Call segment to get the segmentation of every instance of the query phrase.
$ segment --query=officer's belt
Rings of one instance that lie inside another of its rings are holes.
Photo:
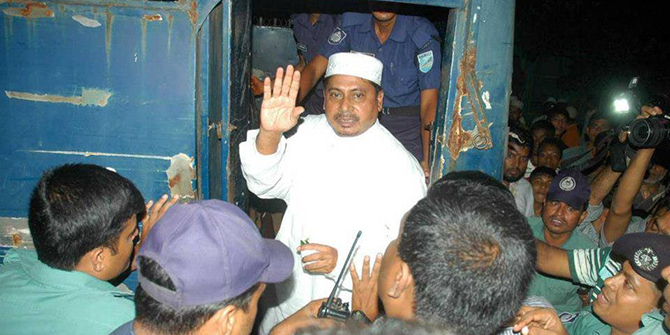
[[[384,107],[381,112],[382,115],[409,116],[421,115],[420,114],[420,106],[418,105],[416,106],[391,107]]]

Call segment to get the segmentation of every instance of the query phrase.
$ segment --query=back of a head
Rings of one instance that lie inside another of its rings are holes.
[[[323,330],[309,329],[298,332],[298,334],[305,335],[394,335],[456,335],[453,333],[440,327],[424,323],[407,321],[396,319],[388,318],[377,321],[371,326],[362,326],[355,322],[348,322],[345,327],[340,327]]]
[[[411,210],[406,219],[398,247],[400,257],[409,267],[415,282],[415,306],[417,319],[442,326],[457,334],[493,334],[511,319],[521,305],[525,297],[534,272],[536,253],[534,238],[526,219],[517,209],[513,200],[497,187],[468,178],[443,181]]]
[[[105,246],[115,251],[115,244],[124,227],[124,223],[136,215],[140,221],[145,211],[144,200],[138,189],[127,179],[112,171],[100,166],[85,164],[67,164],[44,173],[31,195],[28,223],[39,260],[51,267],[68,271],[73,270],[84,255],[95,248]]]
[[[480,171],[469,170],[467,171],[453,171],[446,174],[432,184],[428,191],[428,195],[434,195],[445,194],[441,187],[443,184],[446,188],[450,188],[454,182],[459,183],[465,187],[470,187],[479,189],[482,187],[488,187],[494,192],[499,192],[500,198],[505,198],[512,203],[514,203],[514,197],[507,187],[506,187],[498,180]]]
[[[141,283],[136,289],[135,300],[136,320],[156,334],[173,335],[189,334],[197,330],[207,322],[217,312],[227,306],[232,305],[245,311],[249,308],[251,299],[259,284],[253,286],[245,292],[234,298],[214,303],[176,309],[153,298],[143,290]],[[149,258],[141,256],[138,259],[140,272],[146,279],[168,290],[175,291],[176,287],[170,277],[157,262]]]
[[[554,126],[547,120],[543,119],[535,122],[531,124],[530,130],[531,132],[537,130],[545,130],[547,134],[547,137],[554,137],[556,131]]]

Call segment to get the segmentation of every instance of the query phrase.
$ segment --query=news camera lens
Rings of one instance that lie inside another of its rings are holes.
[[[648,148],[656,147],[669,138],[670,132],[668,120],[663,117],[654,117],[650,118],[636,120],[630,124],[629,131],[630,129],[630,137],[629,139],[631,144],[637,147]]]

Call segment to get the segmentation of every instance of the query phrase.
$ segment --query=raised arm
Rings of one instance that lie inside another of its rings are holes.
[[[260,116],[260,128],[259,133],[256,139],[256,147],[258,152],[264,155],[269,155],[276,152],[283,133],[291,129],[297,124],[299,116],[305,109],[302,107],[296,107],[296,98],[298,93],[300,80],[300,71],[294,71],[293,66],[289,65],[284,76],[284,70],[278,67],[273,90],[271,87],[271,80],[265,77],[264,86],[264,93]]]
[[[634,200],[641,187],[647,168],[654,152],[652,147],[647,149],[639,149],[621,178],[620,183],[614,195],[609,213],[603,227],[606,240],[609,243],[613,242],[625,233],[632,217],[632,209]],[[654,115],[659,115],[663,112],[657,107],[643,106],[642,113],[638,118],[645,118]]]
[[[327,59],[321,55],[317,55],[304,69],[302,72],[302,76],[300,80],[298,100],[298,102],[302,102],[307,95],[325,73],[327,68],[328,63],[328,59]]]
[[[571,279],[567,250],[556,248],[536,239],[537,255],[538,253],[537,262],[537,271],[553,276]]]

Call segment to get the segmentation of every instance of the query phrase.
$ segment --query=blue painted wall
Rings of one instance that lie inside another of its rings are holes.
[[[46,3],[54,17],[25,17],[10,15],[12,8],[27,9],[25,2],[0,3],[0,15],[3,21],[0,31],[0,110],[2,121],[0,128],[0,216],[25,217],[30,193],[43,170],[65,163],[82,162],[111,167],[134,182],[146,198],[154,198],[169,192],[166,171],[170,164],[170,157],[180,153],[195,157],[195,82],[196,30],[213,5],[211,1],[201,3],[194,8],[184,1],[177,3],[160,3],[137,7],[139,2],[115,1],[123,6],[109,6],[103,1],[80,1],[81,5],[70,5],[60,1]],[[81,96],[82,90],[91,88],[111,93],[106,106],[31,101],[9,98],[7,91],[66,97]],[[88,27],[72,19],[78,15],[98,22],[99,26]],[[160,16],[161,20],[146,20],[143,15]]]

